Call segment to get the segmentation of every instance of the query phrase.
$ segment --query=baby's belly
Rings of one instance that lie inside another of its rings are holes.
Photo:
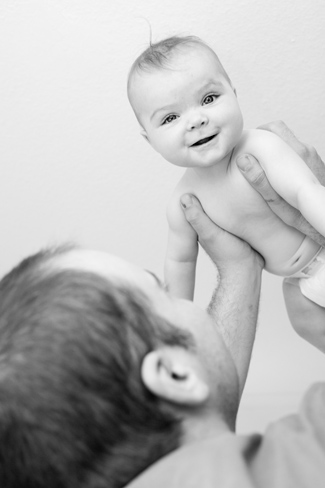
[[[254,226],[242,226],[242,235],[240,236],[262,255],[265,261],[265,269],[272,274],[283,276],[290,276],[304,268],[311,261],[318,251],[320,247],[319,245],[295,229],[285,224],[278,218],[267,225],[265,221],[258,226],[256,221]]]
[[[318,251],[320,246],[310,239],[305,240],[305,235],[285,223],[273,213],[258,193],[254,191],[242,176],[234,173],[216,189],[214,185],[201,187],[192,192],[197,195],[210,218],[221,227],[246,241],[257,251],[262,255],[265,261],[265,269],[271,273],[282,276],[289,276],[299,271],[308,264]],[[228,179],[230,182],[227,187]]]
[[[287,232],[282,232],[275,235],[268,241],[264,241],[256,242],[256,245],[250,244],[264,257],[265,263],[265,269],[270,273],[281,276],[290,276],[297,273],[309,264],[319,250],[320,246],[312,240],[301,234],[291,233],[291,229]]]
[[[270,210],[270,209],[259,202],[259,205],[248,209],[243,205],[239,208],[235,205],[229,213],[229,205],[221,211],[220,204],[218,213],[215,212],[215,208],[210,207],[210,211],[207,212],[216,223],[226,230],[236,235],[246,241],[258,252],[262,255],[265,261],[265,269],[272,274],[283,276],[289,276],[299,271],[308,264],[318,251],[320,246],[313,241],[308,239],[302,247],[306,236],[294,228],[287,225],[274,214]]]

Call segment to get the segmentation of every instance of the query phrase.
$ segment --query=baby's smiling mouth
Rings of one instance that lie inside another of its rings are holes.
[[[217,136],[217,133],[209,137],[205,138],[202,139],[191,145],[191,147],[199,146],[204,144],[210,141]]]

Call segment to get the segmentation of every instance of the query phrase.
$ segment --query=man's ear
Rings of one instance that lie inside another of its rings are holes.
[[[140,133],[144,138],[146,141],[150,143],[150,142],[149,140],[146,132],[145,129],[141,128]]]
[[[202,367],[193,354],[186,350],[179,347],[166,347],[152,351],[145,356],[142,365],[141,374],[143,382],[148,389],[157,396],[171,402],[181,405],[197,405],[205,403],[209,396],[209,388],[205,380]]]

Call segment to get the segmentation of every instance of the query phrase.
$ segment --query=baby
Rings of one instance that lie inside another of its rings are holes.
[[[170,163],[187,168],[176,188],[168,205],[167,214],[170,229],[165,267],[165,278],[171,293],[179,297],[192,300],[194,294],[195,272],[198,249],[196,234],[186,220],[180,205],[180,196],[185,193],[191,193],[197,196],[210,218],[221,227],[246,241],[264,257],[266,270],[277,275],[298,277],[302,293],[311,300],[325,308],[325,250],[309,238],[280,220],[270,209],[258,193],[254,191],[237,168],[236,158],[242,154],[250,153],[258,159],[274,189],[303,215],[318,232],[325,236],[325,189],[296,153],[275,134],[261,130],[243,130],[243,119],[234,87],[214,51],[198,38],[190,37],[173,37],[152,45],[133,63],[128,80],[128,96],[132,107],[141,126],[141,135]]]

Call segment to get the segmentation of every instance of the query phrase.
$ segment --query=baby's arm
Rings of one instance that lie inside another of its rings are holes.
[[[302,294],[298,283],[298,279],[288,278],[283,281],[283,290],[285,302],[289,318],[294,329],[300,336],[325,354],[325,309],[307,298]]]
[[[169,225],[169,233],[166,258],[165,263],[165,280],[171,294],[177,297],[192,300],[194,296],[195,276],[196,263],[198,251],[197,235],[190,224],[186,220],[180,205],[179,194],[172,197],[167,209],[167,217]]]
[[[293,327],[298,334],[325,354],[325,308],[321,307],[304,296],[301,292],[298,278],[286,278],[283,283],[283,292],[289,318]],[[307,222],[295,208],[290,205],[276,193],[269,183],[263,170],[256,159],[249,155],[237,159],[237,164],[243,175],[256,191],[260,193],[271,209],[275,213],[287,224],[294,227],[311,238],[325,248],[325,237],[316,232]],[[287,126],[281,120],[259,127],[269,131],[274,132],[286,142],[299,155],[312,171],[320,182],[325,186],[325,165],[314,148],[299,141]]]
[[[254,156],[258,159],[266,173],[270,183],[277,193],[293,206],[298,209],[305,218],[320,234],[325,235],[325,189],[300,157],[281,139],[276,135],[269,132],[257,130],[253,132],[253,136],[247,147],[252,143],[252,148]]]

